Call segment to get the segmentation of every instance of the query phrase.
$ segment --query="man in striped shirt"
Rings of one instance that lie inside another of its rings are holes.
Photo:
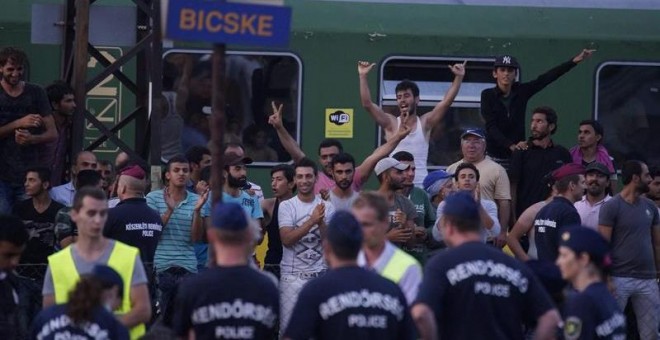
[[[164,189],[150,192],[146,197],[147,204],[158,212],[161,217],[164,228],[154,256],[154,266],[157,276],[160,308],[161,312],[165,312],[175,287],[184,277],[197,272],[197,261],[194,250],[193,243],[202,239],[203,231],[203,219],[210,215],[207,209],[203,209],[204,203],[208,197],[208,191],[200,195],[187,191],[186,186],[190,176],[190,166],[188,160],[182,155],[178,155],[168,160],[165,176],[167,182]]]

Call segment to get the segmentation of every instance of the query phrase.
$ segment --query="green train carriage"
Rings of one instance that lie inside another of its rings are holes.
[[[305,153],[315,159],[318,143],[326,136],[327,110],[352,112],[352,138],[341,138],[345,148],[360,162],[378,145],[380,133],[373,120],[360,106],[356,65],[358,60],[370,60],[379,64],[370,77],[373,99],[387,107],[393,104],[392,84],[404,77],[422,83],[420,113],[440,100],[452,77],[445,65],[468,60],[467,75],[453,109],[435,134],[429,159],[433,166],[447,165],[458,156],[458,132],[461,128],[480,124],[478,99],[482,88],[493,86],[491,60],[497,54],[515,55],[521,64],[520,80],[525,81],[574,56],[583,48],[594,48],[598,50],[592,57],[549,86],[530,101],[528,111],[538,105],[551,105],[559,114],[559,128],[554,140],[568,147],[575,145],[578,121],[595,117],[604,122],[606,134],[605,142],[617,159],[635,157],[657,164],[660,160],[660,142],[652,134],[660,125],[660,94],[660,10],[660,6],[650,1],[609,1],[607,6],[632,8],[606,8],[595,1],[585,1],[581,5],[589,8],[527,7],[534,1],[472,1],[478,5],[453,5],[448,1],[358,1],[284,1],[293,8],[292,30],[288,49],[265,49],[230,46],[228,58],[257,60],[257,65],[239,66],[247,70],[262,69],[261,90],[237,76],[231,85],[228,100],[237,119],[229,128],[238,136],[249,125],[256,123],[259,135],[265,137],[269,146],[278,153],[277,161],[286,160],[266,122],[270,99],[274,99],[285,103],[289,110],[286,114],[289,130],[297,136]],[[56,78],[60,72],[59,46],[29,45],[29,1],[10,3],[0,16],[2,45],[12,44],[25,48],[31,57],[30,80],[44,84]],[[209,44],[166,44],[165,60],[182,51],[194,51],[197,63]],[[250,179],[261,184],[269,195],[269,162],[260,162],[249,170]],[[177,73],[169,65],[163,71],[168,81],[176,82]],[[127,96],[120,110],[129,111],[134,102]],[[105,0],[97,4],[132,4],[128,1]],[[209,111],[203,102],[195,109],[203,114]],[[526,5],[522,6],[484,6],[483,3]],[[245,120],[246,112],[253,115]]]

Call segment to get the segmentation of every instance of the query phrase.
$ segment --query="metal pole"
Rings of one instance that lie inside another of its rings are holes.
[[[75,19],[75,33],[73,74],[72,83],[77,107],[74,115],[71,140],[72,144],[72,156],[83,150],[84,120],[84,115],[86,99],[86,84],[87,64],[88,54],[87,50],[89,29],[89,0],[75,0],[75,7],[76,12]]]
[[[212,170],[211,175],[212,203],[221,202],[224,181],[223,172],[224,163],[223,144],[223,138],[225,122],[225,44],[215,44],[213,48],[212,65],[212,110],[211,133]]]
[[[64,34],[64,39],[62,51],[62,57],[60,79],[70,83],[72,75],[73,47],[73,43],[75,38],[74,19],[76,14],[75,4],[75,0],[66,0],[65,5]]]
[[[162,76],[163,72],[162,53],[161,8],[159,0],[154,0],[151,2],[152,14],[152,24],[153,39],[151,43],[150,57],[148,58],[150,73],[151,71],[152,93],[153,93],[151,106],[152,110],[150,120],[151,132],[149,144],[149,152],[150,156],[149,161],[152,166],[159,166],[161,163],[161,138],[160,134],[162,113],[163,108],[161,104],[162,98]]]

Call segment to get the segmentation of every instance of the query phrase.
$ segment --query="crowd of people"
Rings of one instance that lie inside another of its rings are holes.
[[[335,139],[324,139],[317,148],[317,161],[306,155],[282,123],[282,104],[273,103],[268,121],[294,164],[280,164],[270,168],[272,197],[266,197],[261,186],[248,180],[253,150],[233,141],[223,145],[222,201],[212,203],[211,151],[205,146],[193,146],[181,155],[171,155],[163,168],[163,188],[151,188],[145,167],[121,152],[113,163],[98,160],[93,152],[84,151],[72,156],[70,170],[62,166],[70,136],[68,131],[75,106],[73,91],[66,83],[56,82],[43,89],[22,79],[27,58],[22,51],[10,47],[0,50],[0,154],[0,311],[0,339],[130,339],[148,338],[307,339],[368,338],[379,339],[556,339],[624,339],[634,334],[642,339],[658,339],[660,323],[660,169],[638,160],[624,160],[616,173],[613,160],[603,145],[604,128],[595,120],[580,121],[577,146],[567,149],[551,139],[559,125],[559,115],[548,105],[530,110],[529,138],[525,139],[527,100],[593,54],[587,49],[528,83],[516,82],[519,65],[513,56],[497,56],[492,69],[496,85],[482,92],[481,109],[486,128],[469,127],[460,136],[462,158],[443,170],[427,171],[430,130],[440,123],[460,89],[467,64],[449,65],[455,79],[442,100],[428,113],[417,112],[420,94],[416,83],[402,80],[396,87],[399,116],[388,114],[372,101],[367,77],[374,64],[358,61],[361,104],[385,133],[386,141],[360,163]],[[379,184],[372,191],[364,188],[373,172]],[[264,259],[258,260],[255,249],[261,244],[267,248]]]

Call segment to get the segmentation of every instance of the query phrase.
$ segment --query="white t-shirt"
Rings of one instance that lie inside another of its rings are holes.
[[[307,234],[300,239],[296,244],[291,247],[282,245],[283,253],[280,266],[281,274],[286,274],[306,272],[317,272],[327,268],[323,255],[320,231],[318,225],[314,225]],[[298,228],[309,219],[315,207],[322,202],[325,204],[325,219],[326,225],[328,224],[335,210],[331,202],[323,201],[319,195],[316,195],[314,201],[309,203],[303,202],[296,196],[288,200],[281,202],[278,212],[278,219],[280,228],[287,227]]]
[[[489,216],[493,221],[493,225],[490,230],[486,229],[482,224],[482,239],[484,243],[489,239],[496,237],[500,233],[501,227],[497,215],[497,205],[492,201],[481,198],[481,204],[484,209]],[[445,200],[438,205],[436,215],[437,217],[435,225],[433,226],[432,235],[435,240],[439,242],[444,240],[440,230],[439,224],[443,214],[445,204]]]

